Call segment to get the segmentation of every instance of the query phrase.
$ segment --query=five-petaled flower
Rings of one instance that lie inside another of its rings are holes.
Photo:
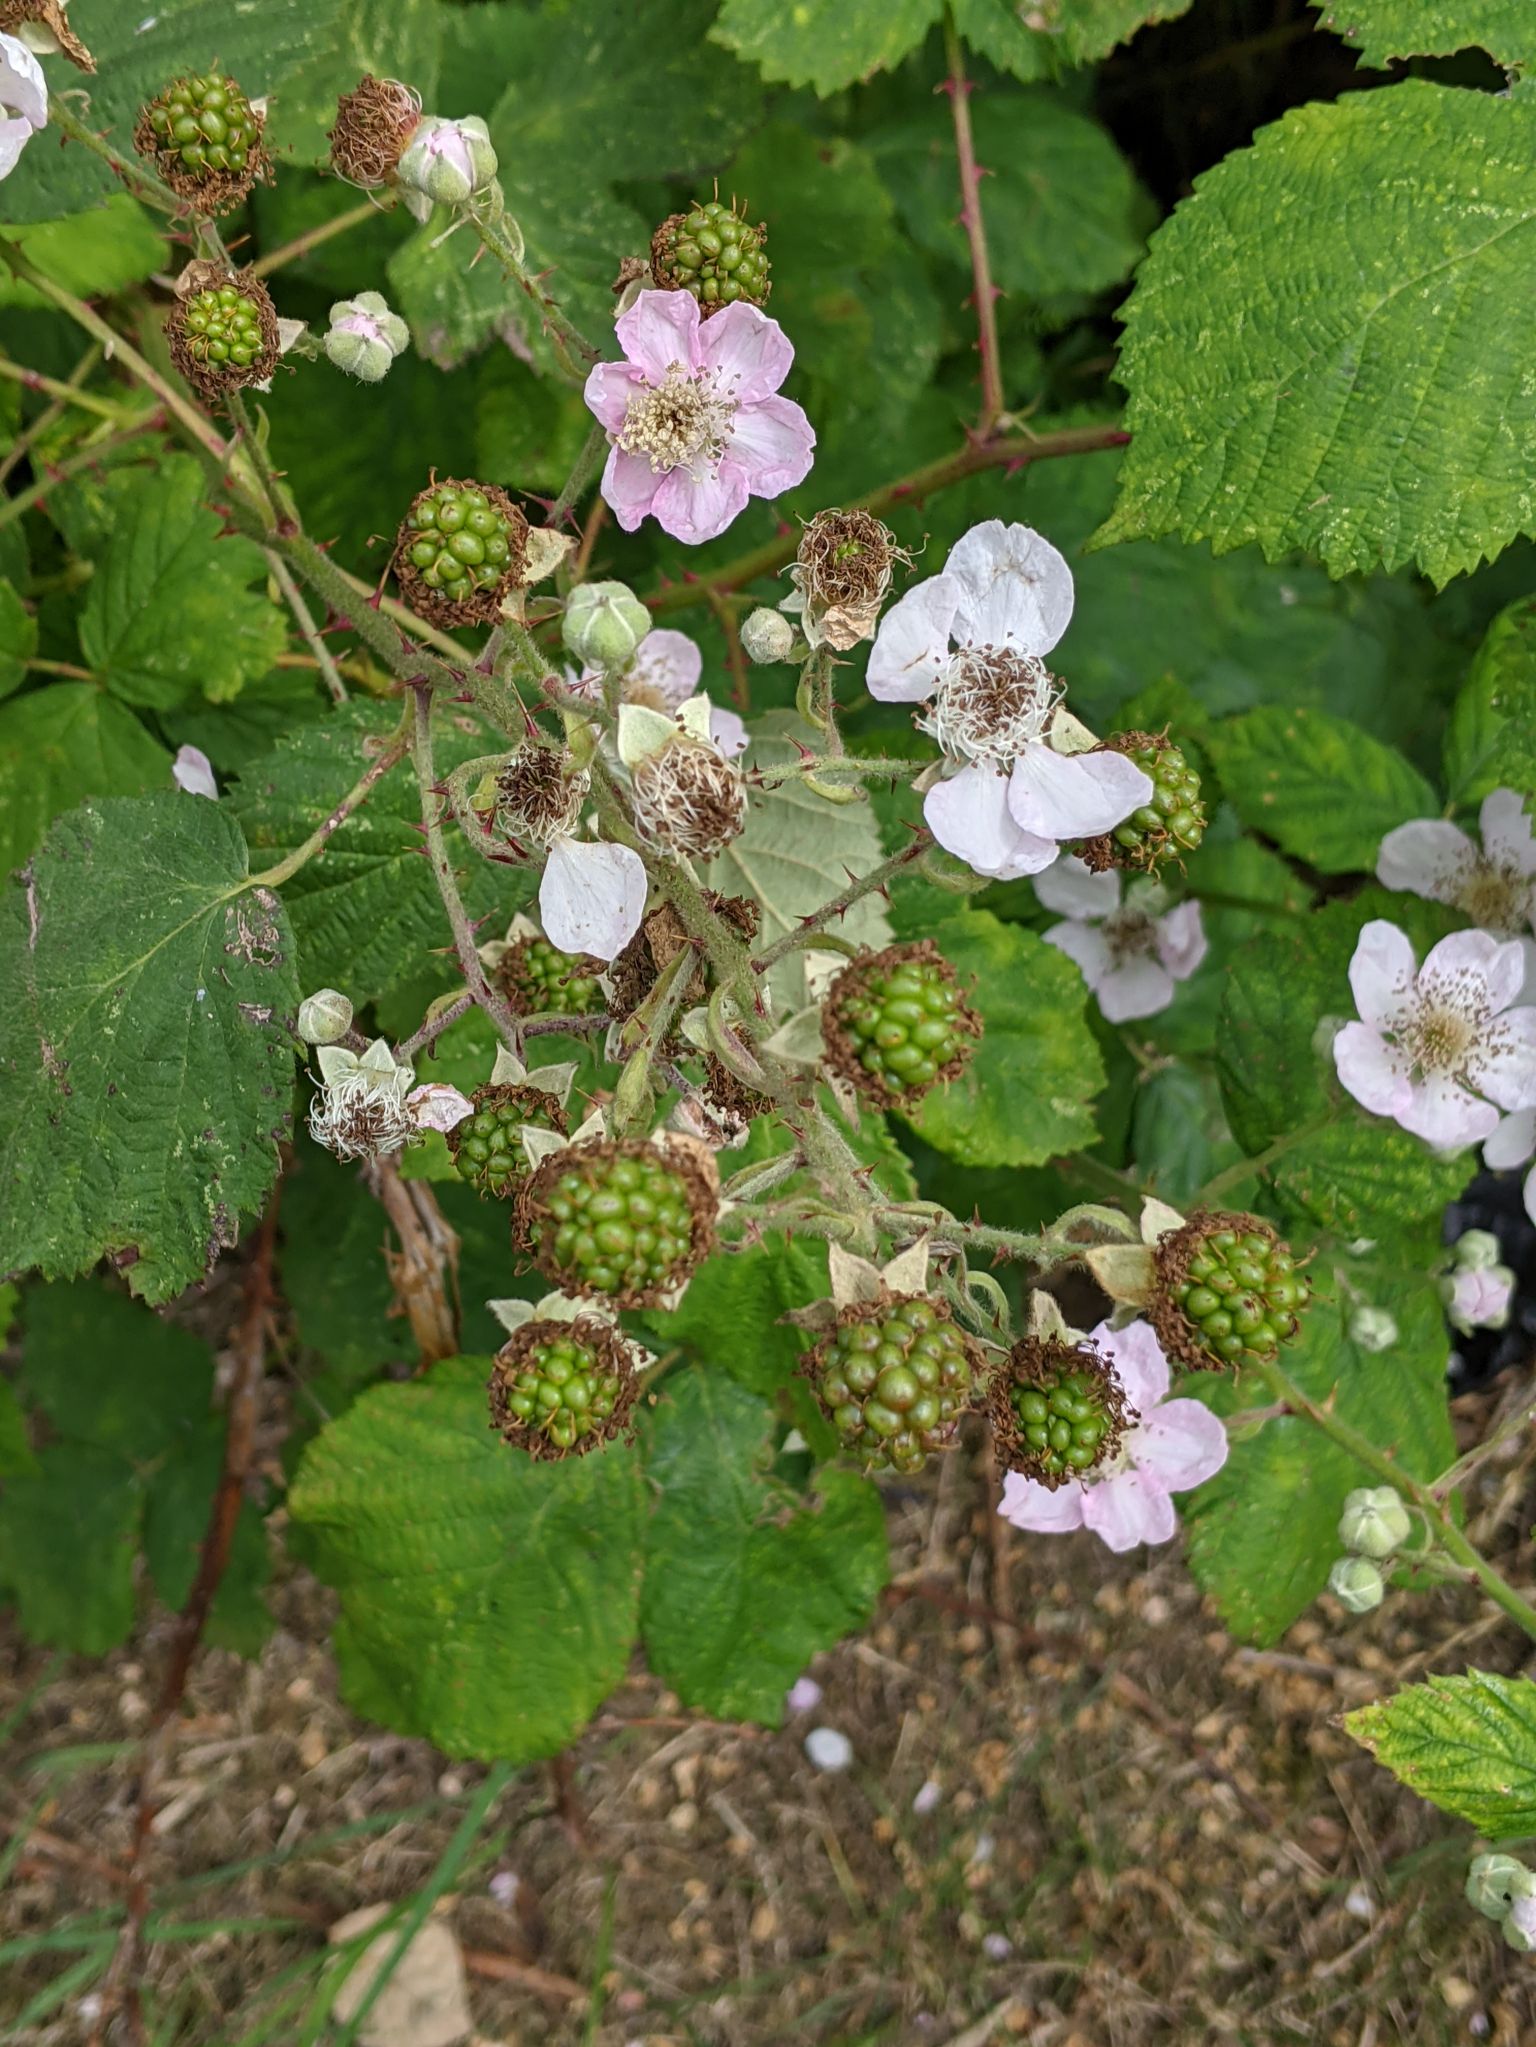
[[[992,519],[972,528],[954,545],[943,572],[914,586],[886,613],[867,663],[867,686],[876,700],[926,705],[915,722],[934,737],[955,771],[934,782],[925,795],[924,818],[938,842],[980,874],[1004,880],[1040,872],[1057,857],[1060,842],[1107,832],[1155,794],[1150,779],[1126,756],[1094,747],[1091,735],[1064,711],[1062,686],[1043,664],[1071,621],[1074,598],[1072,572],[1062,555],[1033,529]]]
[[[1151,1016],[1169,1007],[1178,984],[1191,976],[1205,957],[1207,945],[1198,901],[1190,900],[1170,910],[1159,884],[1135,879],[1122,891],[1122,877],[1116,869],[1092,874],[1079,858],[1065,855],[1033,880],[1034,890],[1044,907],[1063,913],[1067,921],[1053,926],[1042,935],[1078,964],[1107,1021],[1118,1023]]]
[[[1333,1039],[1333,1055],[1340,1082],[1357,1101],[1443,1151],[1488,1140],[1500,1122],[1500,1112],[1536,1107],[1536,1008],[1516,1007],[1526,972],[1523,948],[1518,941],[1501,942],[1481,930],[1455,933],[1437,943],[1419,969],[1406,933],[1382,919],[1363,927],[1348,971],[1361,1021],[1346,1024]]]
[[[1124,1433],[1117,1454],[1108,1468],[1051,1488],[1018,1472],[1007,1472],[999,1512],[1015,1526],[1031,1532],[1052,1533],[1088,1528],[1116,1552],[1171,1539],[1178,1525],[1170,1494],[1191,1489],[1214,1475],[1227,1460],[1228,1442],[1225,1426],[1205,1405],[1191,1398],[1169,1399],[1170,1367],[1151,1325],[1139,1320],[1118,1332],[1101,1323],[1087,1338],[1094,1350],[1110,1361],[1135,1418]]]
[[[795,354],[780,325],[754,306],[740,301],[702,321],[699,305],[686,291],[644,291],[615,324],[625,361],[595,364],[585,385],[586,404],[607,432],[611,445],[601,492],[624,531],[634,531],[648,514],[675,538],[697,545],[721,535],[754,495],[771,499],[803,482],[811,467],[816,437],[800,405],[777,394]]]
[[[1522,796],[1502,787],[1491,792],[1483,801],[1479,816],[1480,846],[1456,825],[1444,820],[1418,820],[1386,833],[1378,853],[1377,876],[1386,886],[1459,907],[1479,928],[1501,938],[1520,938],[1524,947],[1528,980],[1536,997],[1536,944],[1529,935],[1536,920],[1536,842]]]

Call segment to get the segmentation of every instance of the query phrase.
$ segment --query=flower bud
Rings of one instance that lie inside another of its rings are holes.
[[[741,626],[740,643],[743,651],[754,664],[764,665],[782,662],[788,659],[795,642],[795,627],[781,612],[761,606],[750,614]]]
[[[398,164],[398,181],[437,204],[461,205],[486,188],[496,176],[498,161],[485,121],[472,115],[456,121],[429,115],[420,121]]]
[[[298,1017],[298,1035],[307,1042],[316,1045],[337,1043],[346,1036],[352,1025],[354,1013],[353,1006],[348,997],[333,989],[325,988],[301,1002]]]
[[[1536,1897],[1521,1895],[1516,1897],[1503,1921],[1503,1933],[1507,1945],[1518,1953],[1529,1953],[1536,1949]]]
[[[1361,1349],[1371,1353],[1378,1353],[1391,1348],[1399,1339],[1399,1326],[1389,1310],[1363,1303],[1354,1309],[1349,1319],[1348,1332],[1350,1339]]]
[[[338,368],[370,384],[383,380],[396,356],[408,346],[409,332],[405,322],[391,311],[383,297],[375,292],[363,292],[353,299],[336,302],[330,309],[330,325],[323,344],[327,357]]]
[[[1471,1229],[1461,1234],[1452,1250],[1456,1266],[1466,1269],[1493,1269],[1502,1263],[1502,1247],[1497,1236],[1491,1232],[1479,1229]]]
[[[1465,1897],[1474,1909],[1491,1919],[1502,1920],[1517,1901],[1536,1896],[1536,1876],[1517,1858],[1500,1852],[1484,1852],[1472,1858],[1465,1887]]]
[[[1464,1336],[1479,1328],[1502,1329],[1508,1324],[1516,1277],[1511,1268],[1500,1264],[1463,1267],[1441,1281],[1441,1290],[1446,1306],[1447,1320]]]
[[[1385,1584],[1377,1565],[1366,1557],[1352,1556],[1338,1559],[1330,1572],[1328,1583],[1331,1590],[1348,1612],[1363,1615],[1381,1604],[1385,1595]]]
[[[563,644],[582,665],[611,672],[620,670],[630,662],[652,626],[649,611],[627,586],[617,580],[582,584],[568,598],[562,625]]]
[[[1339,1538],[1346,1548],[1368,1558],[1383,1559],[1399,1549],[1411,1534],[1411,1518],[1396,1490],[1390,1486],[1353,1489],[1345,1498],[1338,1530]]]

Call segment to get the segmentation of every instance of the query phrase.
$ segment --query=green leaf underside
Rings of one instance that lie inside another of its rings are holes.
[[[372,1388],[309,1446],[289,1497],[289,1511],[306,1531],[318,1573],[341,1597],[335,1640],[343,1690],[353,1708],[404,1733],[426,1736],[451,1755],[524,1761],[555,1753],[575,1735],[624,1674],[637,1624],[644,1494],[638,1461],[621,1447],[555,1463],[537,1463],[501,1442],[488,1425],[485,1358],[438,1363],[427,1380]]]
[[[1445,56],[1473,47],[1484,49],[1495,61],[1516,68],[1536,59],[1536,17],[1526,0],[1332,0],[1321,12],[1320,23],[1361,49],[1364,61],[1375,66],[1413,55]]]
[[[1536,528],[1536,487],[1527,457],[1536,421],[1524,315],[1536,278],[1536,201],[1528,171],[1536,145],[1536,102],[1413,82],[1295,110],[1209,174],[1157,234],[1131,300],[1119,373],[1131,394],[1126,421],[1133,434],[1116,511],[1098,537],[1101,543],[1172,532],[1225,549],[1256,541],[1270,558],[1297,546],[1319,555],[1333,574],[1415,562],[1439,584]]]
[[[1461,1674],[1436,1676],[1346,1715],[1345,1728],[1406,1786],[1435,1805],[1466,1820],[1483,1835],[1494,1840],[1536,1834],[1536,1681],[1473,1670]]]
[[[91,683],[58,681],[0,706],[0,874],[18,868],[38,846],[54,817],[86,799],[136,794],[149,788],[170,786],[171,757],[131,711]]]
[[[1445,771],[1452,798],[1458,805],[1471,806],[1499,787],[1513,788],[1529,799],[1536,791],[1536,598],[1525,598],[1507,607],[1492,622],[1453,707],[1445,744]]]
[[[748,1391],[708,1369],[691,1368],[669,1378],[645,1436],[647,1477],[661,1490],[649,1531],[641,1619],[650,1666],[689,1706],[723,1719],[752,1719],[775,1727],[783,1721],[785,1692],[815,1654],[867,1622],[888,1573],[884,1519],[879,1493],[868,1480],[833,1467],[819,1471],[811,1501],[772,1480],[767,1470],[772,1411]]]
[[[287,917],[274,894],[249,883],[245,846],[234,818],[219,804],[174,792],[84,805],[57,822],[22,880],[8,885],[0,917],[0,1265],[65,1277],[113,1251],[136,1292],[162,1302],[199,1277],[267,1195],[292,1099],[292,1055],[288,1026],[298,995]]]
[[[1224,788],[1246,825],[1278,844],[1283,851],[1326,874],[1373,871],[1382,837],[1401,823],[1437,816],[1440,806],[1433,788],[1402,755],[1345,720],[1317,710],[1268,705],[1214,729],[1209,738]]]

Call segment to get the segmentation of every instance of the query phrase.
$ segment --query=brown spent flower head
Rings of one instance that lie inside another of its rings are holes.
[[[511,838],[543,848],[575,831],[591,783],[586,770],[570,773],[562,750],[531,739],[521,746],[497,774],[494,820],[497,828]]]
[[[508,494],[496,485],[461,479],[438,480],[435,475],[428,487],[416,495],[399,529],[391,566],[405,601],[420,617],[443,628],[497,622],[505,596],[526,581],[529,522]],[[489,540],[498,553],[503,544],[507,555],[498,570],[481,561],[450,590],[433,586],[412,556],[435,533],[437,546],[451,550],[458,533],[420,523],[440,516],[445,501],[453,504],[455,513],[483,524],[482,511],[490,514],[495,530]]]
[[[1086,1478],[1114,1461],[1127,1428],[1136,1420],[1111,1361],[1086,1342],[1076,1345],[1049,1338],[1026,1336],[1017,1341],[988,1388],[986,1405],[998,1457],[1004,1469],[1021,1473],[1051,1490]]]
[[[1310,1299],[1310,1286],[1289,1247],[1267,1220],[1247,1212],[1194,1210],[1178,1228],[1158,1238],[1152,1252],[1154,1283],[1144,1311],[1168,1357],[1191,1370],[1234,1369],[1250,1358],[1272,1357],[1280,1344],[1297,1334],[1300,1312]]]
[[[693,942],[673,906],[663,902],[644,921],[640,929],[609,967],[610,1015],[621,1022],[632,1016],[651,992],[660,976],[682,950],[693,948]],[[706,905],[750,943],[759,934],[761,911],[751,898],[729,897],[707,888],[703,893]],[[680,1010],[697,1005],[706,998],[709,986],[708,968],[702,958],[679,1004]],[[673,1036],[666,1056],[680,1056],[680,1042]]]
[[[250,269],[232,271],[223,264],[199,259],[187,265],[177,282],[177,298],[164,323],[168,349],[175,367],[202,398],[214,402],[227,390],[266,384],[280,361],[278,317],[269,291]]]
[[[681,732],[659,751],[642,757],[632,770],[633,815],[637,830],[648,844],[669,851],[705,859],[719,853],[739,835],[747,816],[747,789],[741,772],[712,742],[696,740]]]
[[[394,79],[380,79],[366,73],[354,89],[338,98],[336,120],[329,134],[331,168],[345,181],[366,190],[389,184],[421,117],[421,99],[411,88]]]
[[[133,133],[134,148],[168,187],[206,216],[226,215],[242,204],[258,179],[271,183],[274,168],[264,142],[265,113],[246,98],[235,79],[214,70],[204,75],[178,79],[139,110]]]
[[[713,1108],[724,1115],[748,1124],[772,1114],[775,1108],[772,1099],[746,1084],[724,1064],[717,1054],[710,1052],[704,1057],[705,1079],[704,1094]]]
[[[402,1101],[394,1094],[361,1089],[323,1087],[314,1094],[308,1112],[308,1126],[313,1139],[343,1161],[373,1161],[395,1155],[418,1137],[417,1127]]]
[[[89,50],[69,26],[65,12],[64,0],[0,0],[0,32],[16,36],[30,47],[45,48],[41,42],[34,44],[19,33],[24,26],[34,26],[44,31],[60,53],[84,73],[95,73],[97,66]]]
[[[600,1299],[621,1310],[664,1305],[713,1249],[719,1200],[718,1177],[705,1170],[706,1146],[674,1135],[665,1145],[643,1139],[589,1139],[550,1154],[524,1179],[513,1205],[512,1245],[567,1296]],[[672,1238],[666,1208],[686,1211],[685,1239]],[[605,1284],[605,1275],[619,1273],[619,1284]]]
[[[495,1355],[488,1385],[490,1424],[509,1443],[535,1459],[552,1461],[588,1454],[619,1438],[634,1440],[633,1412],[639,1391],[639,1353],[606,1318],[596,1315],[581,1315],[572,1320],[534,1319],[524,1324]],[[582,1404],[550,1406],[549,1395],[568,1395],[571,1379],[551,1377],[551,1361],[556,1371],[571,1367],[583,1383]]]
[[[895,545],[894,534],[869,511],[828,509],[816,514],[804,530],[790,578],[804,600],[804,631],[812,647],[823,643],[843,652],[872,636],[891,583],[894,563],[911,559]]]
[[[931,939],[894,945],[851,961],[831,982],[821,1004],[826,1065],[867,1099],[883,1106],[912,1105],[937,1084],[950,1082],[965,1070],[984,1028],[980,1017],[967,1002],[956,971]]]

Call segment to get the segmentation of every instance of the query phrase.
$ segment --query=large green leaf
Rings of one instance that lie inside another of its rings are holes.
[[[1270,558],[1297,545],[1317,554],[1333,573],[1414,561],[1439,584],[1495,555],[1518,534],[1536,530],[1536,486],[1527,457],[1536,423],[1523,312],[1536,282],[1536,202],[1528,172],[1536,144],[1536,101],[1413,82],[1295,110],[1206,176],[1155,237],[1130,303],[1119,375],[1131,394],[1127,420],[1134,436],[1103,542],[1176,531],[1186,539],[1210,538],[1219,551],[1256,540]]]
[[[18,867],[37,847],[53,818],[87,798],[133,794],[170,783],[171,757],[131,711],[91,683],[60,681],[0,705],[0,874]]]
[[[1023,6],[1016,0],[953,0],[956,23],[964,39],[998,66],[1027,81],[1055,75],[1063,67],[1096,61],[1147,23],[1172,19],[1186,12],[1193,0],[1034,0]]]
[[[114,293],[139,282],[166,266],[169,252],[166,239],[139,205],[120,190],[108,197],[101,207],[71,217],[7,230],[3,238],[17,245],[35,270],[73,294],[89,298]],[[0,265],[0,302],[44,307],[49,302],[36,288],[22,282]]]
[[[933,928],[934,939],[967,985],[984,1030],[964,1073],[932,1089],[909,1120],[926,1142],[969,1166],[1029,1166],[1092,1144],[1098,1136],[1092,1103],[1105,1081],[1103,1063],[1086,1018],[1087,989],[1077,966],[1037,935],[980,910],[968,909]]]
[[[1434,1677],[1346,1715],[1346,1729],[1404,1784],[1430,1802],[1469,1821],[1480,1833],[1494,1840],[1536,1834],[1536,1684],[1528,1678],[1475,1671]]]
[[[770,1242],[729,1256],[709,1259],[694,1276],[678,1308],[647,1318],[651,1341],[657,1348],[681,1346],[710,1370],[727,1375],[757,1395],[771,1395],[793,1379],[805,1347],[803,1338],[780,1318],[826,1295],[828,1286],[825,1248],[821,1244],[800,1239]]]
[[[266,673],[286,644],[285,618],[252,583],[266,573],[261,551],[241,536],[222,536],[221,520],[203,502],[205,485],[201,470],[190,457],[177,457],[123,490],[117,501],[115,521],[90,584],[80,623],[81,652],[108,688],[130,703],[163,711],[198,692],[217,702],[236,696],[246,680]]]
[[[1392,59],[1418,55],[1447,55],[1478,46],[1497,61],[1511,67],[1526,66],[1536,58],[1536,20],[1526,0],[1327,0],[1320,23],[1358,46],[1366,63],[1382,66]]]
[[[540,1464],[511,1449],[487,1426],[486,1361],[465,1358],[438,1364],[424,1381],[372,1388],[310,1444],[289,1497],[289,1513],[305,1529],[318,1575],[339,1593],[341,1608],[334,1638],[344,1692],[355,1710],[457,1755],[525,1761],[555,1753],[571,1739],[625,1672],[637,1622],[643,1493],[638,1460],[620,1445],[580,1459]]]
[[[1341,1547],[1336,1530],[1345,1494],[1354,1487],[1379,1481],[1305,1419],[1284,1415],[1233,1439],[1227,1463],[1188,1503],[1190,1568],[1235,1635],[1262,1645],[1273,1643],[1320,1593]],[[1332,1297],[1317,1298],[1306,1315],[1300,1338],[1280,1354],[1283,1366],[1308,1394],[1390,1451],[1414,1477],[1429,1479],[1447,1467],[1456,1455],[1444,1384],[1447,1341],[1438,1293],[1420,1277],[1403,1274],[1390,1299],[1400,1338],[1389,1351],[1364,1353],[1344,1335],[1344,1307]],[[1196,1390],[1223,1414],[1269,1402],[1262,1383],[1200,1381]]]
[[[326,132],[334,123],[337,97],[353,88],[363,74],[408,80],[428,111],[461,114],[479,109],[438,107],[437,90],[443,7],[440,0],[344,0],[340,7],[321,8],[306,53],[296,62],[272,108],[269,134],[273,146],[302,160],[321,161],[328,155]]]
[[[742,1387],[704,1367],[671,1375],[645,1435],[646,1469],[661,1493],[648,1531],[641,1619],[650,1666],[687,1704],[722,1719],[753,1719],[777,1727],[784,1717],[784,1694],[812,1656],[868,1620],[888,1573],[884,1518],[879,1494],[868,1480],[835,1468],[820,1471],[810,1500],[773,1479],[769,1468],[771,1411]]]
[[[789,7],[780,0],[725,0],[712,37],[760,67],[766,78],[798,86],[809,85],[823,97],[896,64],[921,42],[942,11],[942,0],[801,0]]]
[[[1445,772],[1454,802],[1473,806],[1496,787],[1512,787],[1529,797],[1536,793],[1536,598],[1524,598],[1507,607],[1492,622],[1453,707],[1445,748]]]
[[[1346,721],[1319,710],[1264,706],[1214,729],[1209,737],[1225,791],[1246,825],[1277,843],[1287,853],[1324,873],[1371,872],[1384,834],[1404,822],[1436,816],[1440,806],[1434,790],[1402,754]]]
[[[146,1300],[164,1301],[201,1276],[267,1196],[291,1101],[292,1047],[287,1025],[298,997],[291,934],[277,896],[251,884],[240,828],[223,805],[172,792],[82,805],[57,822],[22,879],[6,888],[0,913],[0,1265],[58,1276],[76,1273],[110,1251]]]

